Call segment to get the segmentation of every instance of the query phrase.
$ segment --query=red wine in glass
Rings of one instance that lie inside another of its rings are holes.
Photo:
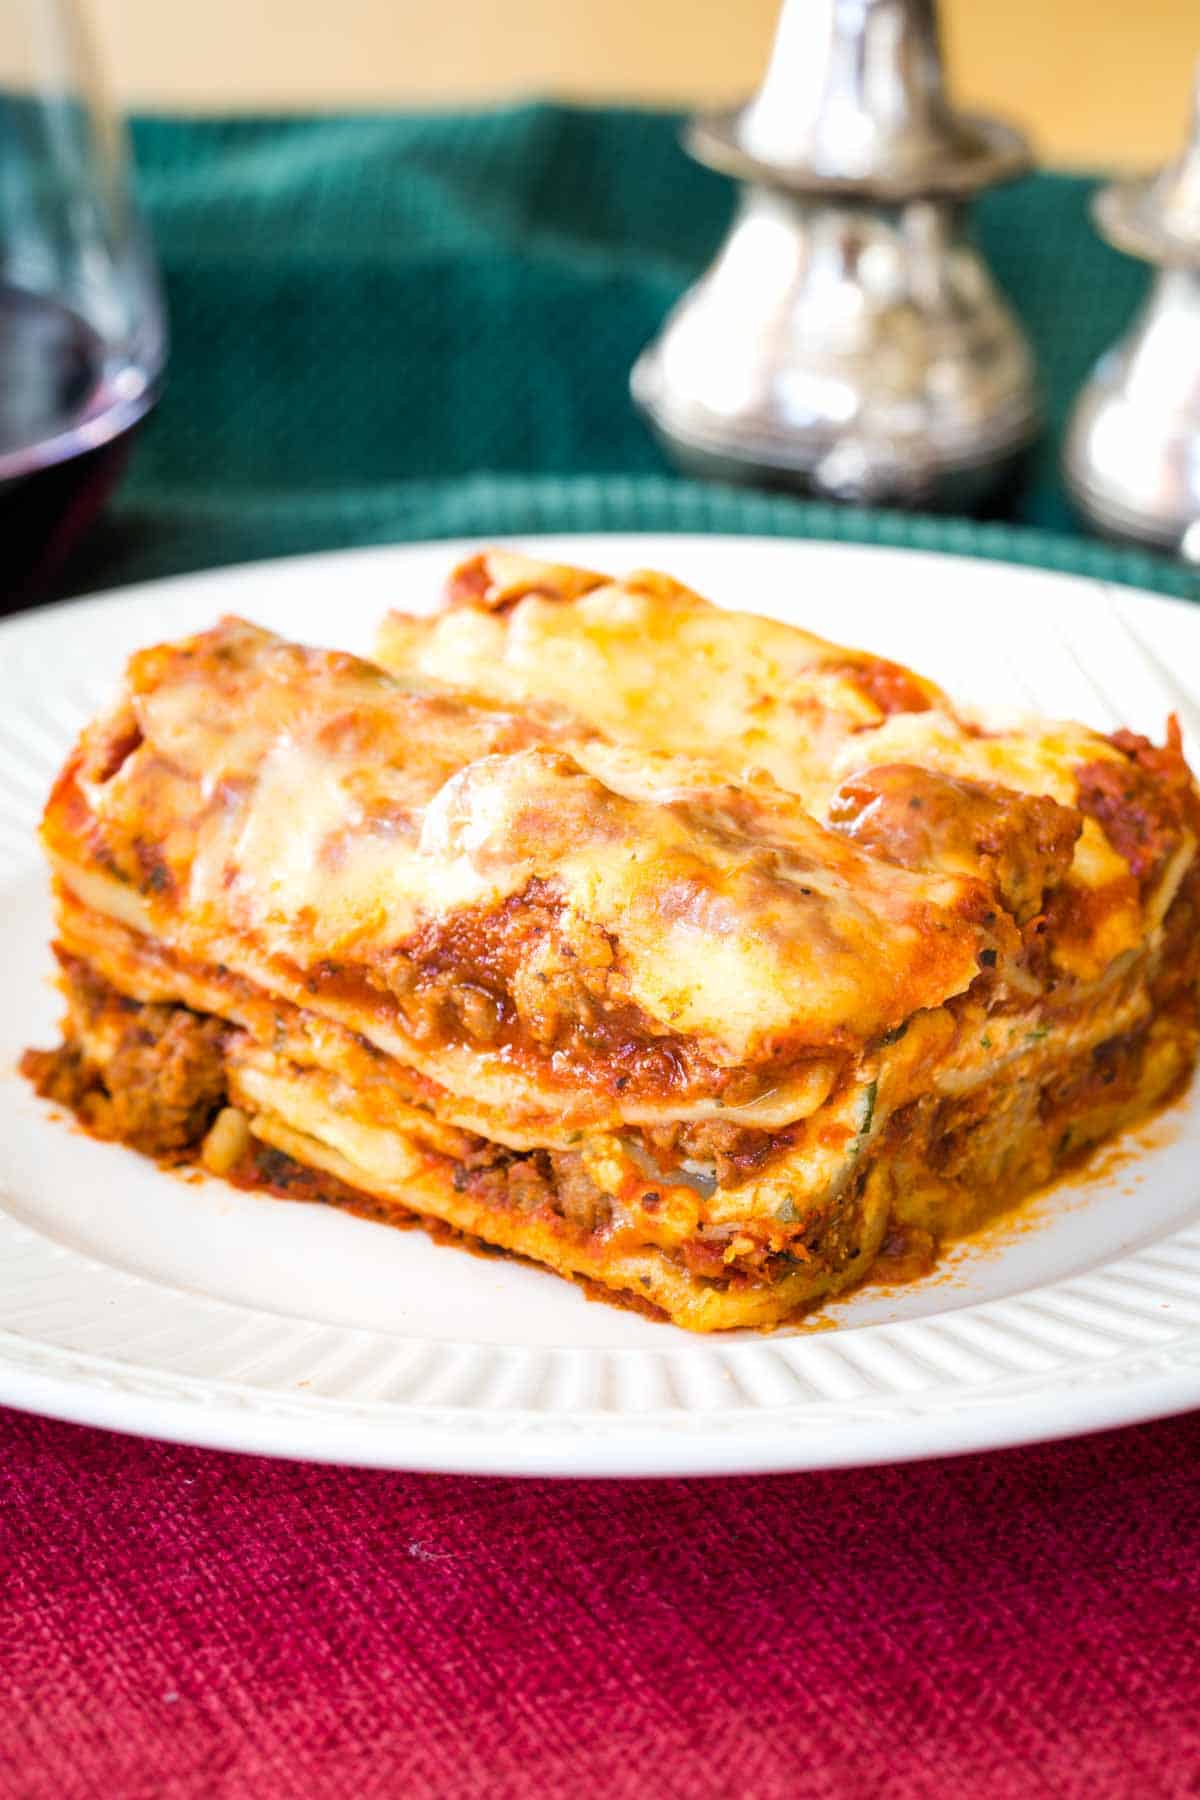
[[[130,435],[153,402],[166,354],[166,328],[154,259],[127,181],[129,158],[125,135],[109,110],[77,0],[0,0],[0,529],[0,612],[48,594],[50,580],[115,481],[128,450]]]
[[[123,469],[133,432],[155,398],[156,375],[106,343],[92,326],[60,301],[0,282],[0,575],[0,612],[38,598],[103,503]]]

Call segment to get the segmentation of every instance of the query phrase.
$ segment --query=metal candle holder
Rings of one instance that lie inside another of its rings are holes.
[[[1100,234],[1116,248],[1156,265],[1158,271],[1145,301],[1129,330],[1100,360],[1076,402],[1067,434],[1064,463],[1067,485],[1077,506],[1101,531],[1200,558],[1200,68],[1190,138],[1180,156],[1155,176],[1112,184],[1097,195],[1092,209]]]
[[[795,487],[828,498],[890,504],[971,506],[1001,481],[1037,429],[1032,357],[981,256],[966,236],[966,203],[975,192],[1025,172],[1030,158],[1022,135],[1004,124],[960,115],[946,101],[933,0],[785,0],[766,77],[751,101],[733,113],[693,120],[684,140],[691,155],[745,183],[733,225],[712,266],[679,303],[632,373],[632,394],[670,453],[691,470],[723,478]]]

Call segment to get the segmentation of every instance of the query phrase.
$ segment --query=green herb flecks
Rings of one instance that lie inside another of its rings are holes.
[[[852,1146],[851,1155],[858,1156],[870,1132],[875,1113],[878,1085],[878,1080],[873,1080],[866,1086],[863,1106],[856,1135]]]

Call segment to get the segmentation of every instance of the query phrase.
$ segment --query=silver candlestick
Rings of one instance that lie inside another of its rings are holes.
[[[1200,562],[1200,68],[1190,140],[1180,156],[1155,176],[1113,184],[1096,195],[1093,212],[1100,232],[1114,247],[1158,266],[1149,294],[1127,334],[1102,357],[1075,404],[1063,454],[1066,483],[1077,506],[1103,532],[1180,552]]]
[[[759,91],[738,112],[694,121],[685,136],[690,154],[746,183],[731,230],[710,269],[682,299],[632,371],[632,394],[669,451],[689,469],[725,478],[798,487],[823,497],[891,504],[971,506],[1000,481],[1037,431],[1032,355],[965,230],[966,200],[978,190],[1021,174],[1030,164],[1025,140],[1005,124],[958,115],[946,100],[933,0],[785,0],[767,73]]]

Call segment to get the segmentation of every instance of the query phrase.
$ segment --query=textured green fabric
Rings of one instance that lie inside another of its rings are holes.
[[[1096,353],[1132,313],[1145,272],[1098,243],[1086,218],[1087,180],[1046,174],[984,198],[977,216],[982,245],[1033,336],[1043,373],[1050,427],[1007,519],[989,524],[842,509],[685,481],[671,473],[628,401],[627,370],[673,301],[711,255],[731,212],[731,185],[692,164],[677,147],[677,121],[667,115],[534,105],[469,116],[136,122],[134,136],[141,190],[166,274],[174,340],[168,387],[112,510],[66,572],[70,591],[201,565],[330,546],[425,537],[600,528],[746,531],[917,544],[1079,570],[1199,596],[1197,577],[1169,560],[1105,547],[1074,529],[1056,475],[1057,438],[1069,399]]]

